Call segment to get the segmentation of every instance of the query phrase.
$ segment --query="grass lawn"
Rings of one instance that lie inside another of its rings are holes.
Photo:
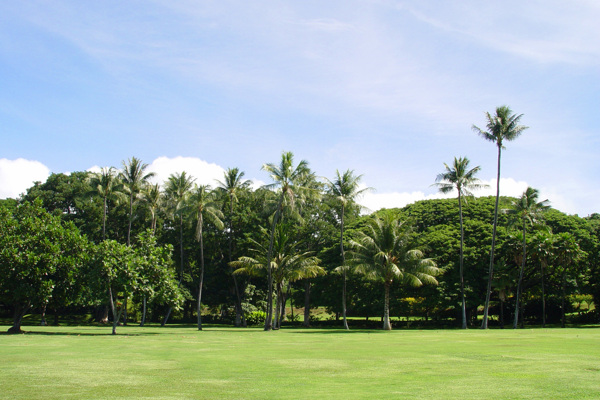
[[[501,330],[397,330],[393,332],[325,329],[284,329],[280,331],[264,332],[260,329],[243,329],[210,327],[200,332],[189,326],[167,327],[119,327],[117,336],[110,335],[110,327],[23,327],[30,333],[22,335],[0,335],[0,399],[15,399],[377,399],[600,399],[600,328]],[[0,326],[0,331],[5,332],[9,326]]]

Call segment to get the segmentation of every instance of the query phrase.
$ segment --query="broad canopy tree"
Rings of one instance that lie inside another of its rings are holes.
[[[58,216],[52,215],[43,208],[40,199],[32,203],[24,202],[11,212],[4,207],[0,207],[0,302],[13,305],[14,309],[13,325],[7,332],[12,333],[20,333],[22,320],[26,313],[33,307],[43,307],[53,295],[55,287],[60,283],[60,287],[68,287],[71,293],[61,296],[65,302],[75,298],[83,280],[77,272],[85,264],[90,244],[79,232],[72,222],[65,222]]]

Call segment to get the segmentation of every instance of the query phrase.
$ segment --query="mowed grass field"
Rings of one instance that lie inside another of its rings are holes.
[[[397,330],[392,332],[330,329],[286,329],[270,332],[255,328],[244,329],[209,327],[199,333],[193,326],[165,327],[119,327],[117,336],[110,335],[110,327],[23,327],[31,333],[20,335],[0,335],[0,399],[389,399],[600,399],[600,328],[500,330]],[[9,326],[0,326],[3,333]]]

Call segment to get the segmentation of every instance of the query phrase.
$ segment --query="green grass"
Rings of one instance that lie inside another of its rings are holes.
[[[485,399],[600,399],[600,328],[501,330],[397,330],[393,332],[325,329],[285,329],[268,333],[261,330],[209,327],[200,333],[191,326],[165,327],[119,327],[117,336],[110,335],[110,327],[48,327],[32,326],[23,328],[31,333],[23,335],[0,335],[0,398],[15,399],[322,399]],[[0,326],[2,332],[9,326]]]

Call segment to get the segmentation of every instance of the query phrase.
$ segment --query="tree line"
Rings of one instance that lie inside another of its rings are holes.
[[[284,152],[278,162],[263,165],[273,183],[254,189],[238,168],[229,168],[213,186],[199,185],[184,171],[172,175],[161,185],[151,183],[147,164],[134,157],[123,162],[121,168],[108,167],[97,173],[52,174],[44,183],[38,181],[19,200],[3,200],[0,209],[0,307],[14,316],[10,332],[19,332],[23,316],[30,311],[59,313],[93,310],[99,323],[111,320],[114,334],[119,323],[146,322],[147,318],[165,325],[170,320],[188,321],[195,318],[200,331],[204,320],[230,322],[239,327],[263,322],[265,330],[278,329],[286,319],[297,319],[293,309],[304,309],[304,325],[315,323],[310,310],[320,306],[336,317],[345,329],[350,329],[348,318],[382,316],[383,329],[391,329],[391,315],[443,325],[479,326],[487,328],[490,314],[501,327],[511,317],[513,328],[525,322],[566,324],[568,314],[599,299],[598,258],[600,243],[599,215],[584,218],[565,215],[539,199],[538,191],[529,187],[520,198],[491,197],[474,198],[472,193],[483,186],[476,177],[481,168],[471,166],[467,157],[456,157],[434,181],[442,193],[458,193],[455,199],[420,201],[400,209],[380,210],[364,216],[356,200],[368,189],[360,189],[361,176],[350,170],[337,172],[332,180],[318,178],[304,159],[296,164],[292,152]],[[503,143],[516,139],[525,128],[507,106],[486,114],[487,128],[472,127],[475,132],[498,147],[498,183]],[[596,313],[579,313],[573,319],[597,318]]]

